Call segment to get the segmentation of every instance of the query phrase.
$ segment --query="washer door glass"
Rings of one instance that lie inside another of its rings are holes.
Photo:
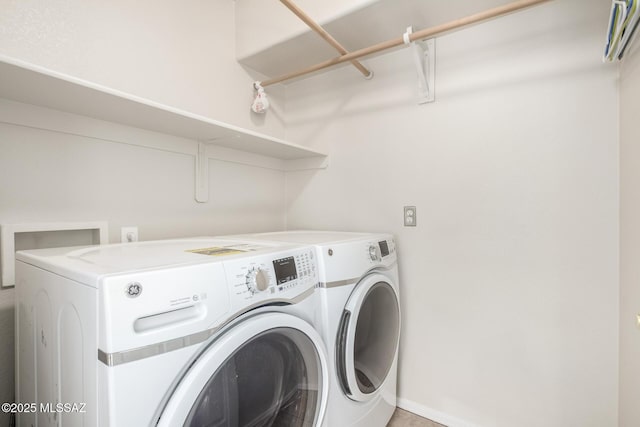
[[[184,425],[190,427],[221,426],[312,426],[318,409],[318,392],[309,384],[317,384],[319,365],[313,344],[305,335],[298,331],[290,329],[275,329],[258,335],[246,343],[227,360],[210,379],[198,397]]]
[[[337,343],[338,373],[343,390],[350,398],[360,401],[367,401],[374,392],[381,387],[394,364],[398,348],[400,327],[400,314],[397,294],[385,276],[374,274],[366,278],[357,285],[344,310],[339,330]]]
[[[260,332],[253,331],[250,337],[240,340],[237,334],[244,335],[242,328],[234,327],[207,348],[194,363],[174,392],[157,425],[195,427],[281,427],[310,427],[320,424],[325,407],[326,393],[325,387],[326,361],[318,350],[318,342],[307,334],[315,331],[303,331],[299,328],[291,327],[285,322],[274,323],[269,328],[268,315],[263,315],[251,320],[262,327]],[[297,321],[305,323],[299,319],[285,316]]]

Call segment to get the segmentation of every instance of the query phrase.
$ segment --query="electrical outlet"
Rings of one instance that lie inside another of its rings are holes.
[[[404,209],[404,226],[410,227],[414,227],[417,226],[417,210],[416,206],[405,206]]]
[[[130,226],[126,227],[122,227],[121,230],[121,241],[122,243],[126,243],[137,242],[138,240],[138,227],[133,226]]]

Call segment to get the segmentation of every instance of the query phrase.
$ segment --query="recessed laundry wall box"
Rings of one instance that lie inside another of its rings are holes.
[[[34,223],[10,224],[0,224],[0,255],[1,287],[7,287],[15,285],[15,251],[21,250],[73,246],[104,244],[108,242],[108,224],[104,221],[95,221],[91,222]]]

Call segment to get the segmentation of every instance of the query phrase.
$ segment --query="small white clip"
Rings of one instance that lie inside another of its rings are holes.
[[[404,44],[408,45],[412,43],[410,39],[410,37],[413,31],[412,30],[412,26],[408,26],[410,27],[407,27],[406,31],[403,35],[403,38]]]

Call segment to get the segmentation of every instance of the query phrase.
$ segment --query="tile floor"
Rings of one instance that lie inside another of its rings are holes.
[[[398,408],[395,412],[393,416],[387,426],[388,427],[447,427],[440,424],[434,422],[416,415],[412,413]]]

